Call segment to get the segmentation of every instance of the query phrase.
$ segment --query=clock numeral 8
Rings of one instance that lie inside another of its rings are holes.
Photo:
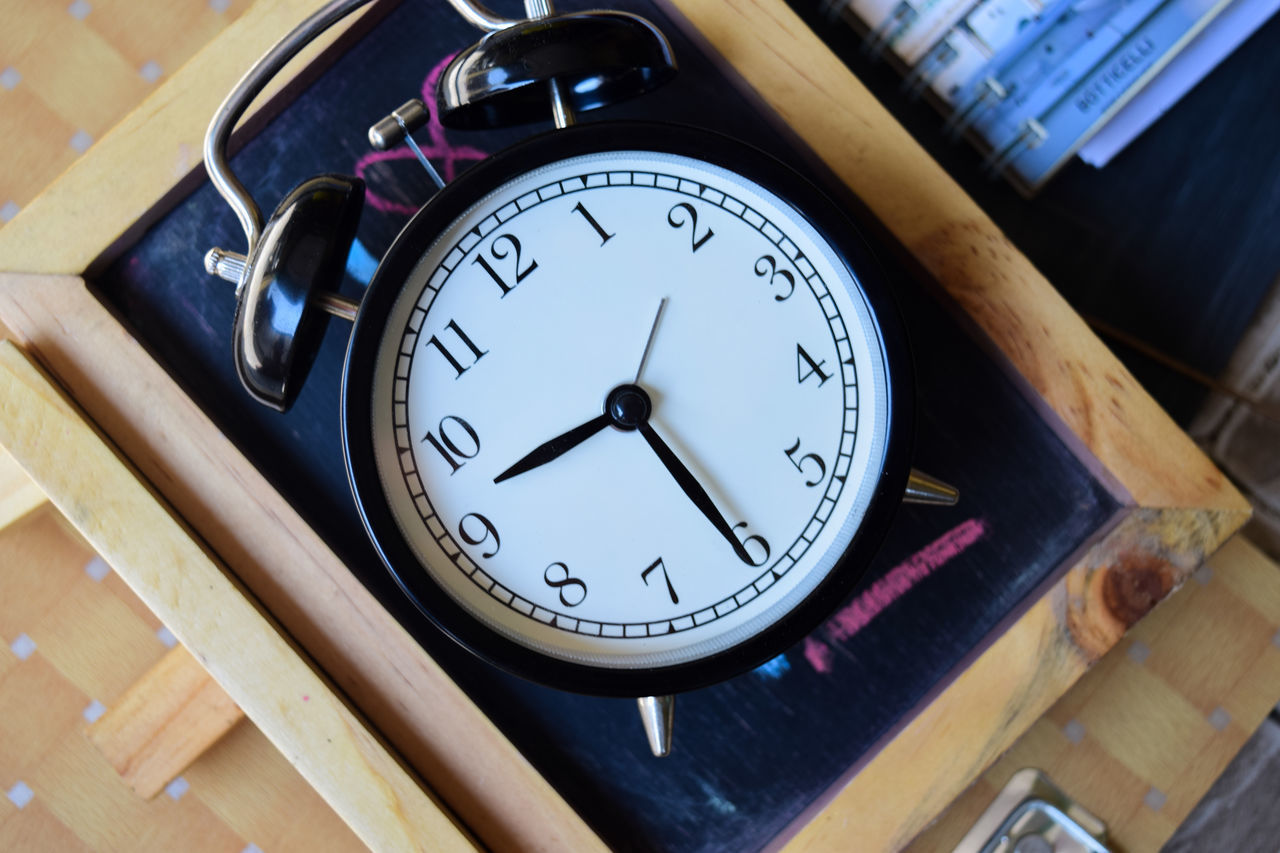
[[[689,203],[682,202],[673,206],[668,213],[668,222],[674,228],[680,228],[687,223],[691,226],[691,251],[695,252],[699,249],[714,235],[714,231],[708,228],[705,234],[700,237],[697,236],[697,210]],[[685,213],[678,220],[676,217],[676,213],[682,209]]]
[[[587,587],[584,581],[571,576],[566,564],[559,562],[552,562],[544,571],[544,580],[547,585],[558,590],[560,600],[565,607],[575,607],[583,603],[587,596]],[[558,579],[552,579],[552,570],[558,567],[565,577]],[[566,589],[570,590],[567,594]]]
[[[441,419],[438,425],[439,439],[429,430],[422,440],[431,444],[451,467],[451,475],[457,472],[467,461],[476,457],[480,449],[480,441],[474,428],[462,418],[450,415]],[[465,437],[457,435],[458,429],[449,429],[454,423],[460,429]]]

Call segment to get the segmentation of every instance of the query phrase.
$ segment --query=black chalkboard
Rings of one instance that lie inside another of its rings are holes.
[[[762,848],[823,799],[1019,610],[1120,510],[1117,501],[1058,437],[1013,379],[853,198],[839,198],[879,244],[916,347],[919,412],[917,465],[959,486],[964,498],[955,509],[903,507],[860,592],[805,642],[751,674],[680,698],[673,756],[651,758],[631,700],[588,698],[545,689],[478,663],[425,623],[398,593],[364,537],[344,477],[338,428],[339,378],[346,340],[343,324],[331,324],[310,380],[290,413],[283,416],[252,403],[238,386],[230,352],[233,293],[203,272],[200,257],[209,246],[238,247],[243,238],[232,214],[206,182],[181,202],[94,283],[104,299],[245,454],[318,530],[348,565],[613,848],[746,851]],[[359,172],[372,193],[358,236],[360,247],[348,268],[362,274],[433,187],[407,153],[371,156],[363,135],[367,126],[407,98],[427,91],[443,60],[478,35],[442,6],[411,1],[393,10],[247,145],[233,162],[268,210],[294,183],[315,172]],[[837,185],[661,9],[641,0],[617,4],[650,17],[669,33],[682,68],[675,82],[643,99],[592,114],[588,119],[659,118],[711,127],[751,142],[810,172],[821,187]],[[486,133],[447,133],[434,126],[418,136],[449,178],[473,161],[545,126]],[[343,284],[349,295],[359,296],[359,274]]]

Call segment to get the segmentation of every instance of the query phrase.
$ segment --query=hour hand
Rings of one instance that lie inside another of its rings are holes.
[[[507,469],[494,478],[494,484],[498,483],[542,465],[555,459],[600,431],[611,423],[611,418],[607,414],[602,414],[538,446]]]

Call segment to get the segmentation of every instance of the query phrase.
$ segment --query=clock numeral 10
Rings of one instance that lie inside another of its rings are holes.
[[[752,547],[752,542],[758,544],[759,548],[758,550],[763,551],[763,555],[758,561],[753,558],[750,564],[757,567],[764,565],[769,559],[771,551],[769,544],[761,535],[751,535],[741,540],[744,547],[750,554],[754,550]],[[732,530],[736,531],[740,528],[748,528],[748,523],[744,521],[734,525]]]
[[[591,226],[601,238],[601,247],[617,234],[608,233],[594,217],[590,213],[580,201],[572,208],[572,212],[579,213]]]
[[[550,587],[558,590],[561,603],[567,607],[575,607],[583,603],[587,596],[587,585],[580,579],[572,577],[566,564],[559,562],[553,562],[544,571],[544,581]],[[552,573],[558,567],[559,571],[555,574],[562,574],[563,577],[552,579]]]
[[[451,330],[472,354],[471,364],[464,366],[439,339],[436,335],[432,335],[430,339],[424,344],[424,348],[434,345],[440,353],[455,370],[458,378],[484,356],[488,354],[488,350],[482,350],[470,339],[456,322],[451,319],[445,328]]]
[[[422,440],[432,445],[451,468],[451,475],[457,472],[467,461],[476,457],[480,449],[480,441],[475,430],[470,424],[460,417],[449,415],[441,419],[437,428],[439,438],[432,431],[428,431]]]
[[[697,237],[697,210],[690,204],[683,201],[673,206],[668,213],[668,221],[671,226],[678,229],[686,224],[690,225],[691,252],[696,252],[714,235],[714,231],[709,228],[701,237]],[[678,218],[677,211],[683,211]]]
[[[672,604],[678,604],[679,600],[678,596],[672,584],[663,560],[660,557],[641,573],[641,578],[645,585],[649,585],[647,578],[654,570],[660,568],[668,590]]]
[[[521,270],[521,256],[522,248],[519,240],[513,234],[505,233],[495,238],[490,245],[490,253],[496,260],[505,260],[509,255],[515,254],[511,267],[514,274],[514,284],[508,285],[506,280],[480,252],[473,260],[472,264],[479,264],[500,287],[503,298],[538,267],[537,260],[530,259],[529,264]],[[511,249],[501,248],[505,244],[509,245]]]

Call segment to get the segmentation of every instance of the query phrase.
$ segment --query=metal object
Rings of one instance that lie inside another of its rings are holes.
[[[675,697],[671,695],[659,696],[638,697],[636,701],[652,754],[656,757],[665,757],[671,753]]]
[[[487,32],[494,32],[504,29],[520,22],[516,19],[505,18],[493,12],[482,5],[471,0],[448,0],[454,9],[469,23],[478,28]]]
[[[413,132],[427,123],[431,116],[423,102],[418,99],[411,99],[369,128],[367,135],[370,143],[377,150],[385,151],[402,141],[406,143],[438,188],[443,188],[445,182],[412,137]]]
[[[955,848],[955,853],[1109,853],[1105,824],[1069,797],[1038,769],[1026,768],[1015,773],[997,797]]]
[[[959,497],[958,489],[913,468],[909,474],[906,490],[902,500],[907,503],[941,506],[951,506],[957,504]]]

